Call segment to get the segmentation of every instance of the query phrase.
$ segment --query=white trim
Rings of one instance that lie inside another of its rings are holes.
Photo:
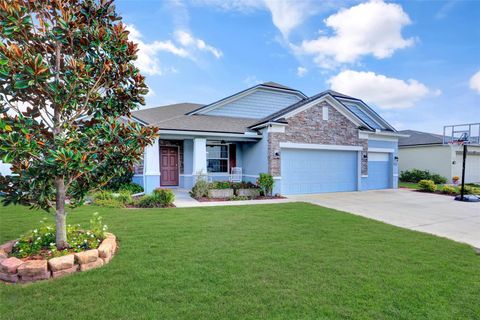
[[[361,175],[361,178],[368,178],[368,175]]]
[[[364,147],[360,146],[338,145],[316,144],[297,143],[285,142],[280,142],[280,148],[301,149],[305,149],[326,150],[332,150],[353,151],[362,151]]]
[[[274,176],[273,179],[276,180],[280,180],[283,178],[280,176]]]
[[[191,177],[195,175],[192,174],[179,174],[180,177]]]
[[[161,172],[160,172],[148,171],[150,172],[145,172],[144,176],[161,176]]]
[[[280,133],[284,133],[285,131],[286,124],[279,125],[275,124],[269,124],[267,128],[267,132]]]
[[[260,176],[258,175],[253,175],[247,174],[243,174],[243,176],[248,177],[254,178],[258,178]]]
[[[345,117],[355,124],[359,126],[364,125],[362,122],[352,116],[351,112],[347,110],[345,106],[344,106],[334,98],[329,95],[324,95],[298,108],[293,110],[286,114],[279,117],[285,118],[289,118],[322,102],[326,101]]]
[[[394,173],[393,175],[394,177],[398,177],[399,176],[398,173]]]
[[[257,129],[265,127],[269,125],[282,126],[286,126],[289,124],[285,123],[281,123],[269,121],[268,122],[262,123],[257,125],[253,127],[251,127],[252,131],[253,129]]]
[[[192,135],[196,137],[204,137],[208,136],[221,137],[226,137],[251,138],[261,139],[263,137],[262,136],[255,133],[246,132],[242,134],[238,133],[223,133],[198,131],[168,130],[161,130],[158,130],[158,133],[161,134]]]
[[[378,130],[374,132],[368,131],[359,131],[368,134],[370,139],[375,140],[379,140],[374,136],[388,137],[394,137],[398,138],[403,137],[410,137],[410,135],[405,134],[401,134],[397,132],[379,131]],[[370,137],[371,136],[373,136],[376,138]]]
[[[394,153],[395,149],[391,148],[368,148],[368,152],[386,153]]]

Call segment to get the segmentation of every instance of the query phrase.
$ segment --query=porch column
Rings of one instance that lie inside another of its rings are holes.
[[[144,188],[146,194],[150,193],[156,188],[160,187],[160,166],[159,145],[158,138],[152,145],[145,148],[144,161]]]
[[[201,172],[204,174],[208,173],[207,172],[206,145],[206,139],[204,138],[194,138],[193,141],[193,173],[191,173],[195,176],[199,174]]]

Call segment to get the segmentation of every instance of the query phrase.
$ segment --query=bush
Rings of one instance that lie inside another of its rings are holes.
[[[272,175],[271,175],[267,173],[260,173],[259,177],[257,181],[258,186],[263,190],[263,192],[266,196],[270,196],[272,192],[274,183],[274,179],[273,179]]]
[[[435,192],[437,187],[436,186],[433,180],[422,180],[418,182],[418,184],[419,190],[425,192]]]
[[[443,184],[447,182],[447,179],[438,174],[434,173],[430,173],[428,170],[424,170],[412,169],[413,170],[402,171],[399,177],[400,181],[407,182],[417,183],[422,180],[431,180],[435,182],[433,183],[439,184]]]
[[[130,183],[133,177],[134,173],[132,168],[128,167],[123,167],[124,172],[122,175],[114,177],[108,182],[105,188],[105,189],[117,191],[121,189],[121,186],[125,185]]]
[[[473,194],[477,195],[480,194],[480,188],[476,188],[469,185],[465,185],[464,188],[464,194]],[[461,188],[460,186],[458,193],[462,192],[461,191]]]
[[[258,186],[250,182],[245,182],[241,181],[243,182],[231,183],[231,187],[236,190],[241,189],[255,189],[259,188]]]
[[[199,175],[195,184],[191,190],[190,192],[190,196],[197,199],[198,198],[207,197],[210,185],[207,180],[206,176],[202,175]]]
[[[94,201],[94,205],[95,205],[108,208],[125,208],[125,204],[122,202],[116,199],[99,199]]]
[[[152,194],[141,197],[137,202],[137,206],[144,208],[152,208],[167,207],[172,206],[175,198],[173,191],[169,189],[155,189]]]
[[[126,191],[132,193],[130,194],[135,194],[140,193],[144,191],[143,187],[135,183],[131,182],[127,183],[122,184],[118,190],[119,191]]]
[[[167,207],[172,206],[175,199],[175,195],[172,190],[168,189],[162,189],[158,188],[153,191],[153,196],[157,198],[159,202],[162,207]]]
[[[445,185],[441,188],[440,192],[444,194],[455,195],[458,193],[458,189],[449,185]]]
[[[125,207],[125,205],[131,204],[133,202],[131,194],[129,191],[123,191],[115,193],[110,191],[103,190],[98,192],[93,195],[93,204],[112,208],[116,208]]]
[[[80,229],[80,225],[67,225],[67,241],[71,248],[58,251],[55,245],[55,237],[56,229],[54,225],[47,225],[44,220],[38,229],[33,230],[22,236],[14,245],[12,251],[12,255],[21,258],[32,256],[54,257],[64,255],[73,252],[79,252],[91,249],[96,249],[105,237],[104,233],[108,227],[102,223],[102,218],[95,212],[90,222],[90,230],[84,230]]]
[[[229,189],[233,188],[233,186],[231,182],[227,181],[216,181],[209,184],[209,186],[210,189]]]

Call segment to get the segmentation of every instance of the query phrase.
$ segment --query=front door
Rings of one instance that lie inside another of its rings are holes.
[[[178,186],[179,177],[178,164],[178,147],[168,147],[160,146],[160,153],[161,161],[160,165],[161,177],[161,186]]]

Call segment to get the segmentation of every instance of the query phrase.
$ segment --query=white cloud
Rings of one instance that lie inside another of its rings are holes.
[[[333,30],[333,35],[329,36],[322,35],[316,39],[303,41],[300,46],[295,48],[298,53],[313,55],[316,63],[322,67],[330,68],[343,63],[353,63],[359,60],[362,56],[371,55],[379,59],[390,57],[397,50],[412,46],[415,42],[413,38],[404,38],[401,33],[403,27],[411,23],[409,16],[405,13],[400,5],[381,1],[372,1],[341,10],[325,19],[325,25]]]
[[[252,76],[247,76],[243,81],[246,85],[250,87],[250,86],[254,86],[260,84],[264,82],[263,80],[259,80],[256,76],[252,75],[254,76],[250,75]]]
[[[184,47],[192,47],[202,51],[210,52],[215,58],[219,58],[224,54],[220,50],[210,45],[206,44],[204,40],[193,37],[193,35],[187,31],[183,30],[177,30],[175,33],[176,40]]]
[[[169,40],[165,41],[156,41],[149,43],[145,43],[142,39],[142,35],[134,25],[128,25],[126,29],[130,32],[129,39],[130,40],[138,44],[138,48],[139,50],[137,54],[138,58],[135,62],[136,66],[144,73],[148,75],[161,75],[164,73],[157,55],[161,51],[168,52],[181,57],[187,57],[189,53],[183,48],[178,47]]]
[[[403,109],[412,107],[420,100],[428,96],[434,96],[442,94],[440,90],[433,90],[416,80],[410,79],[406,81],[399,79],[391,78],[372,72],[363,72],[350,70],[346,70],[330,78],[328,82],[333,90],[359,98],[369,103],[374,104],[382,109]]]
[[[175,33],[175,40],[179,45],[176,44],[170,40],[161,41],[157,40],[150,43],[143,42],[143,37],[139,30],[133,25],[128,25],[126,29],[130,32],[129,39],[130,40],[138,44],[138,57],[135,63],[142,72],[148,75],[161,75],[167,73],[178,73],[178,70],[173,67],[162,67],[158,55],[159,52],[166,52],[184,58],[189,58],[195,60],[195,50],[209,52],[218,59],[222,56],[222,52],[216,48],[207,44],[201,39],[196,38],[189,32],[182,30],[177,30]]]
[[[308,69],[304,67],[297,67],[297,76],[302,77],[308,72]]]
[[[224,10],[235,10],[243,12],[247,12],[255,10],[268,10],[272,17],[272,21],[275,26],[282,34],[286,38],[288,37],[289,33],[304,22],[308,18],[324,9],[332,7],[336,1],[324,0],[322,2],[313,0],[197,0],[193,2],[202,5],[208,5],[223,9]]]
[[[476,73],[470,78],[469,85],[471,89],[480,93],[480,70]]]

